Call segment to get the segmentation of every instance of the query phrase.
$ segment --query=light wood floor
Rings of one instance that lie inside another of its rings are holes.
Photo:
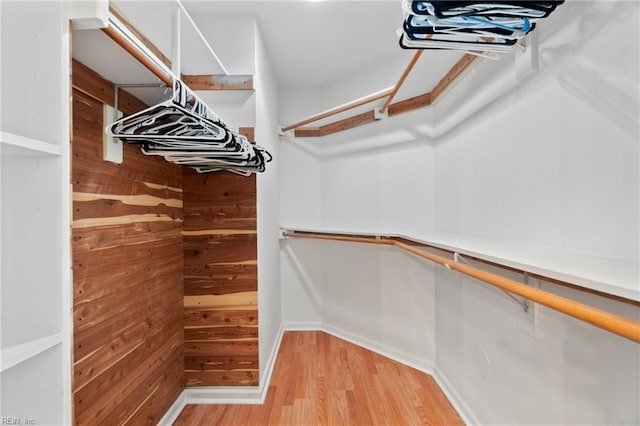
[[[286,332],[283,338],[265,405],[188,405],[173,425],[395,425],[456,425],[464,424],[431,376],[322,332]]]

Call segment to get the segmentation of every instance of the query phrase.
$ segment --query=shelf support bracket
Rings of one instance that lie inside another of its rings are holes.
[[[517,298],[512,294],[505,290],[501,289],[499,290],[501,291],[515,302],[527,313],[529,312],[529,301],[524,298],[521,300]],[[462,255],[457,252],[454,252],[454,261],[460,263],[464,263],[470,266],[472,266]],[[523,280],[525,285],[529,285],[528,282],[528,273],[523,271],[524,275],[524,279]],[[448,265],[444,265],[449,269],[450,269]]]
[[[528,313],[530,309],[530,302],[527,298],[523,298],[523,309],[525,313]],[[523,272],[523,283],[528,286],[530,285],[529,282],[529,276],[528,272],[524,271]]]
[[[123,88],[167,87],[164,83],[160,84],[154,83],[149,84],[114,84],[114,107],[105,104],[103,108],[103,123],[105,128],[117,121],[122,115],[119,107],[120,91]],[[121,141],[110,136],[105,133],[103,135],[103,160],[117,164],[121,164],[123,161],[123,146]]]

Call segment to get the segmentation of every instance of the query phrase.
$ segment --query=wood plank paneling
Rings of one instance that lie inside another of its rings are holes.
[[[115,88],[114,84],[103,78],[97,73],[75,59],[72,59],[72,87],[107,105],[114,106],[115,98]],[[128,115],[140,111],[148,106],[125,90],[121,89],[119,95],[119,110]],[[78,111],[78,115],[73,119],[85,118],[90,115],[89,111]]]
[[[256,182],[255,176],[244,177],[228,173],[202,175],[186,168],[183,172],[184,204],[184,272],[185,378],[187,386],[258,386],[258,352]],[[252,135],[251,129],[243,129],[243,134]]]
[[[143,155],[136,146],[124,145],[124,162],[120,165],[102,161],[103,104],[93,92],[107,93],[103,100],[113,102],[113,85],[74,62],[74,87],[83,87],[73,92],[73,126],[72,159],[73,207],[72,237],[74,288],[74,363],[73,396],[75,424],[156,424],[184,388],[183,269],[183,249],[182,228],[183,214],[182,169],[157,158]],[[140,105],[132,101],[131,109],[140,109]]]
[[[253,75],[182,75],[182,80],[192,91],[205,90],[253,90]]]
[[[265,425],[269,424],[298,425],[460,425],[464,423],[431,376],[325,333],[311,332],[286,332],[282,341],[265,403],[261,405],[187,405],[174,424],[178,426],[217,425]],[[227,362],[224,358],[194,359],[187,358],[187,362],[194,370],[199,368],[201,363]]]

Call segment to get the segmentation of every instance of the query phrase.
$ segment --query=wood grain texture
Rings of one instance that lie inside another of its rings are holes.
[[[192,91],[203,90],[253,90],[253,75],[182,75],[182,80]]]
[[[373,102],[382,99],[387,98],[395,94],[394,89],[390,89],[383,92],[372,95],[327,111],[283,128],[282,129],[283,132],[299,128],[307,124],[315,122],[347,111]]]
[[[97,73],[75,59],[72,59],[72,87],[107,105],[114,106],[115,98],[115,85],[102,77]],[[119,94],[119,110],[128,115],[137,112],[146,108],[146,104],[122,88]]]
[[[431,92],[429,92],[424,94],[404,100],[398,102],[391,105],[388,110],[388,115],[392,116],[424,107],[431,105]]]
[[[313,127],[309,128],[301,127],[294,130],[294,135],[297,137],[311,137],[324,136],[343,131],[369,123],[376,121],[374,111],[369,111],[346,118],[318,127]]]
[[[400,77],[393,89],[391,93],[387,98],[383,105],[380,109],[380,112],[383,113],[387,110],[393,99],[396,95],[400,89],[402,85],[417,62],[421,56],[424,50],[419,50],[414,53],[412,58]]]
[[[352,117],[346,118],[333,123],[327,124],[320,127],[320,132],[322,136],[328,135],[360,126],[360,125],[376,121],[374,111],[369,111],[356,115]]]
[[[257,249],[256,215],[256,176],[246,177],[225,173],[203,175],[186,168],[183,172],[184,204],[184,302],[185,380],[187,386],[254,386],[258,384]],[[253,136],[247,129],[241,129],[246,134]]]
[[[439,98],[441,96],[454,85],[464,73],[470,69],[475,63],[479,61],[480,57],[476,55],[467,53],[452,67],[431,91],[431,103],[435,103]]]
[[[422,425],[462,425],[462,421],[431,376],[325,333],[309,331],[305,332],[285,332],[266,399],[264,405],[188,405],[173,424],[177,426],[218,425]],[[187,360],[194,369],[206,362],[227,362],[221,358]]]
[[[86,94],[102,87],[108,90],[110,83],[100,79],[92,72],[84,72],[85,80],[74,80],[74,86],[87,85],[83,90],[73,91],[73,131],[72,154],[73,212],[72,247],[74,285],[73,290],[74,342],[73,386],[74,424],[156,424],[183,389],[184,356],[183,317],[182,172],[180,168],[153,157],[143,156],[137,147],[125,145],[123,165],[102,162],[102,102]]]
[[[254,143],[255,143],[255,128],[253,127],[240,127],[238,130],[241,135],[245,136],[248,140],[249,142]]]
[[[294,133],[295,137],[317,137],[322,136],[321,134],[320,127],[302,127],[295,129]]]

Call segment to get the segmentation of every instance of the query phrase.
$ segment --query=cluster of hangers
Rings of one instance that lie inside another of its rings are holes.
[[[458,50],[469,52],[507,52],[523,37],[534,29],[536,21],[547,16],[557,8],[565,0],[545,1],[422,1],[403,0],[404,20],[400,42],[401,47],[408,49],[435,49]]]
[[[173,94],[172,98],[134,114],[119,119],[106,129],[107,133],[127,143],[140,145],[143,153],[147,155],[158,155],[175,164],[190,167],[201,173],[227,170],[245,176],[265,170],[265,163],[270,162],[273,157],[264,149],[251,143],[243,136],[229,129],[215,113],[203,102],[180,80],[175,79],[173,83]]]

